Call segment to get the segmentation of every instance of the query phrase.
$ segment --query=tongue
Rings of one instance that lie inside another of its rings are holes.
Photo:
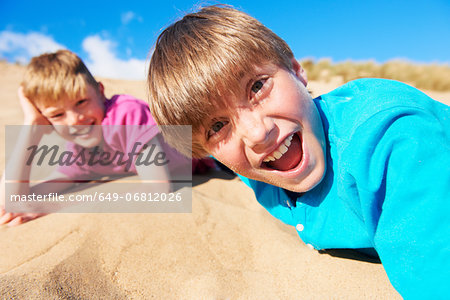
[[[295,133],[288,150],[280,159],[277,159],[266,164],[271,168],[282,171],[290,170],[291,169],[298,165],[302,157],[302,152],[301,143],[299,138]]]

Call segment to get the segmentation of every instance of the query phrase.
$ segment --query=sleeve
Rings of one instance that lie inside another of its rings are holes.
[[[126,130],[126,138],[125,142],[127,151],[132,153],[134,149],[136,152],[140,152],[146,143],[147,144],[155,137],[159,134],[159,130],[156,124],[149,124],[144,121],[140,124],[136,124],[136,125],[131,122],[127,123]],[[145,114],[142,113],[142,111],[138,113],[137,111],[132,111],[131,113],[137,114],[139,118],[133,119],[135,120],[144,119]]]
[[[56,171],[65,175],[69,178],[75,182],[78,180],[90,180],[94,178],[92,171],[86,163],[80,163],[84,161],[79,158],[74,162],[69,165],[65,164],[57,167]],[[83,148],[82,147],[70,142],[66,142],[65,151],[73,154],[73,157],[77,157],[81,154],[82,155]]]
[[[280,220],[284,223],[290,225],[295,226],[295,222],[293,218],[290,210],[288,206],[280,204],[283,192],[281,188],[262,182],[247,178],[239,174],[237,174],[242,181],[249,187],[254,191],[257,200],[271,215]],[[288,199],[286,196],[284,198]]]
[[[102,125],[110,125],[108,126],[104,126],[104,136],[107,137],[109,143],[114,144],[125,150],[128,153],[135,152],[140,152],[145,144],[154,138],[159,132],[159,130],[152,116],[148,105],[144,102],[127,95],[120,95],[115,101],[115,103],[108,111]],[[107,130],[110,132],[105,132]]]
[[[366,226],[388,276],[392,284],[405,299],[442,299],[450,294],[450,286],[448,282],[450,275],[450,140],[449,136],[450,122],[450,113],[448,107],[442,105],[437,113],[420,108],[398,107],[381,112],[374,116],[357,131],[353,139],[358,141],[347,155],[353,155],[352,175],[356,180],[361,208]]]

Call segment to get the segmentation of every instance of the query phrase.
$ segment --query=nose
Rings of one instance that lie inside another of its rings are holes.
[[[75,125],[83,125],[83,121],[85,118],[83,114],[79,112],[75,111],[66,111],[67,121],[68,125],[72,126]]]
[[[238,112],[238,122],[236,125],[237,132],[246,146],[253,149],[253,151],[257,152],[261,152],[265,150],[273,142],[274,124],[272,119],[255,110],[247,110]]]

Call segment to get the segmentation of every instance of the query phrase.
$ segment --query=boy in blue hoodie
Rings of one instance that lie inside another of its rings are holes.
[[[393,285],[404,298],[442,298],[449,295],[450,259],[450,108],[433,100],[414,88],[395,81],[376,79],[364,79],[353,81],[313,100],[306,89],[307,81],[306,74],[284,41],[252,17],[229,7],[211,6],[186,16],[164,30],[157,40],[149,68],[150,106],[156,120],[160,125],[192,125],[193,133],[192,153],[194,157],[213,156],[238,174],[254,191],[258,200],[273,216],[296,228],[301,239],[315,249],[350,248],[379,256]],[[164,132],[169,143],[180,151],[190,150],[190,145],[182,145],[176,137]]]

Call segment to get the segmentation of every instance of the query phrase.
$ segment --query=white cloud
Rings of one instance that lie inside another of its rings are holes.
[[[129,12],[122,13],[121,16],[121,21],[123,25],[127,25],[129,23],[133,20],[135,19],[141,22],[143,21],[142,17],[137,15],[137,14],[131,11],[127,11]]]
[[[141,60],[133,58],[126,60],[119,59],[114,52],[116,46],[111,40],[103,40],[99,35],[89,36],[83,40],[82,45],[83,49],[88,53],[88,59],[84,61],[94,75],[112,78],[127,79],[135,79],[140,80],[144,79],[146,75],[145,60]]]
[[[27,63],[31,57],[47,52],[53,52],[57,50],[66,48],[65,46],[58,43],[51,37],[38,32],[31,32],[27,34],[13,32],[5,30],[0,32],[0,56],[7,58],[11,61],[15,61],[23,63]]]
[[[126,25],[127,24],[132,21],[135,16],[135,13],[131,11],[127,11],[129,12],[122,13],[121,18],[122,24]]]
[[[123,60],[117,57],[116,51],[116,44],[109,40],[103,39],[98,35],[85,37],[81,45],[88,55],[87,59],[82,58],[87,66],[94,75],[111,78],[124,79],[134,79],[141,80],[146,78],[145,60],[141,60],[134,58]],[[0,58],[4,58],[11,62],[19,62],[25,64],[29,62],[32,57],[48,52],[54,52],[60,49],[65,49],[65,46],[57,42],[50,36],[37,32],[31,32],[26,34],[9,31],[0,31]],[[126,52],[131,56],[131,49],[126,48]]]

